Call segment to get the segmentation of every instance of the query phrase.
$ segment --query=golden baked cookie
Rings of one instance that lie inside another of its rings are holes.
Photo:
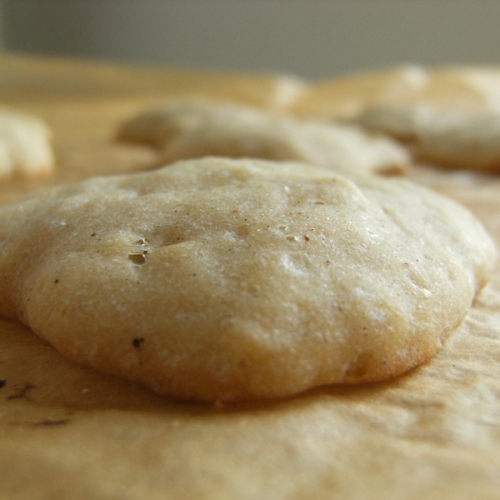
[[[463,206],[406,181],[368,177],[345,177],[323,168],[303,164],[209,158],[179,163],[160,170],[141,174],[92,179],[66,187],[56,187],[0,209],[0,313],[21,320],[70,360],[140,382],[158,392],[178,398],[206,401],[231,401],[283,397],[323,384],[379,381],[394,377],[431,358],[466,315],[476,294],[488,280],[495,261],[495,247],[481,225]]]

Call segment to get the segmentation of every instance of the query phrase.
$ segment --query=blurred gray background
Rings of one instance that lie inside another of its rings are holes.
[[[68,0],[0,0],[0,43],[3,49],[32,53],[168,65],[168,66],[251,72],[287,72],[310,78],[317,78],[408,62],[427,64],[459,63],[500,64],[500,1],[496,0]]]

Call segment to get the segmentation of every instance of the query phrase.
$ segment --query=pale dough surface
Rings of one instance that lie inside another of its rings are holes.
[[[431,358],[466,315],[475,295],[488,280],[495,262],[495,247],[476,218],[457,204],[407,182],[369,176],[350,179],[321,168],[291,163],[208,158],[178,163],[155,172],[118,177],[100,178],[61,188],[0,208],[1,282],[0,312],[20,319],[70,359],[141,382],[160,393],[185,399],[234,401],[287,396],[317,386],[332,383],[358,383],[384,380],[400,374]]]
[[[0,322],[0,380],[6,381],[0,391],[0,496],[15,500],[40,500],[193,499],[298,500],[344,498],[350,500],[380,499],[497,500],[500,489],[500,377],[498,369],[500,346],[500,274],[497,270],[466,320],[433,360],[404,376],[385,383],[324,389],[263,406],[206,406],[175,403],[124,380],[105,375],[69,362],[25,327],[5,319]],[[168,70],[164,78],[144,78],[144,71],[42,60],[0,55],[0,87],[11,105],[35,109],[54,129],[54,145],[61,160],[50,182],[72,181],[100,173],[112,174],[134,170],[151,162],[150,152],[109,142],[120,121],[151,102],[151,89],[179,89],[187,84],[186,76]],[[418,168],[411,171],[411,179],[431,186],[465,203],[483,222],[500,245],[500,182],[497,177]],[[0,187],[0,203],[11,201],[26,193],[39,190],[44,185],[11,181]],[[268,99],[269,94],[256,92],[257,81],[245,79],[258,102]],[[57,94],[65,95],[66,102],[49,102]],[[205,86],[206,78],[199,78],[198,85]]]
[[[183,100],[146,110],[123,123],[118,134],[121,140],[149,144],[160,150],[159,163],[163,165],[179,160],[215,155],[219,156],[260,158],[274,160],[287,160],[302,161],[330,168],[337,171],[356,172],[401,173],[409,162],[409,156],[405,149],[387,137],[375,137],[352,125],[333,124],[326,121],[303,120],[238,104],[204,100]]]
[[[10,108],[0,107],[0,181],[16,174],[27,177],[36,177],[46,175],[53,170],[55,161],[51,143],[51,131],[42,119],[36,116],[23,113]]]

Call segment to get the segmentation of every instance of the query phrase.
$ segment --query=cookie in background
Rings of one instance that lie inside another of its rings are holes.
[[[427,68],[416,66],[405,66],[394,69],[331,80],[311,87],[309,92],[297,100],[290,110],[302,116],[329,118],[333,120],[343,120],[360,125],[370,130],[392,136],[408,147],[416,161],[450,169],[468,169],[491,172],[500,170],[500,72],[497,68],[458,66]]]
[[[52,172],[55,162],[51,142],[51,132],[47,124],[39,117],[7,108],[1,106],[0,111],[0,180],[16,175],[21,177],[30,179],[46,175]]]
[[[355,125],[336,124],[321,120],[303,120],[271,111],[260,110],[243,104],[195,99],[174,100],[174,101],[148,109],[123,122],[118,132],[119,141],[148,144],[158,150],[160,165],[170,164],[178,160],[200,158],[207,156],[222,156],[236,158],[256,158],[285,161],[301,161],[343,172],[364,172],[384,174],[397,174],[403,172],[410,161],[409,155],[396,141],[378,134],[367,133]]]

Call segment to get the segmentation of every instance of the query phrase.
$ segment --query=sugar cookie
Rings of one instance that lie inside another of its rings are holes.
[[[407,181],[373,177],[344,177],[326,169],[302,164],[209,158],[178,163],[160,170],[133,175],[92,179],[69,187],[57,187],[0,209],[0,313],[23,321],[69,359],[140,382],[161,393],[178,398],[208,401],[228,401],[283,397],[323,384],[380,381],[396,376],[430,359],[465,317],[476,294],[488,280],[495,260],[495,247],[478,221],[463,206]]]
[[[123,124],[118,135],[123,140],[150,144],[160,150],[160,163],[169,164],[179,160],[198,158],[206,156],[246,157],[279,160],[303,161],[341,171],[361,171],[385,173],[401,173],[409,162],[409,156],[405,149],[389,138],[376,136],[367,133],[357,126],[336,124],[321,121],[301,120],[236,104],[194,100],[174,102],[139,114]]]

